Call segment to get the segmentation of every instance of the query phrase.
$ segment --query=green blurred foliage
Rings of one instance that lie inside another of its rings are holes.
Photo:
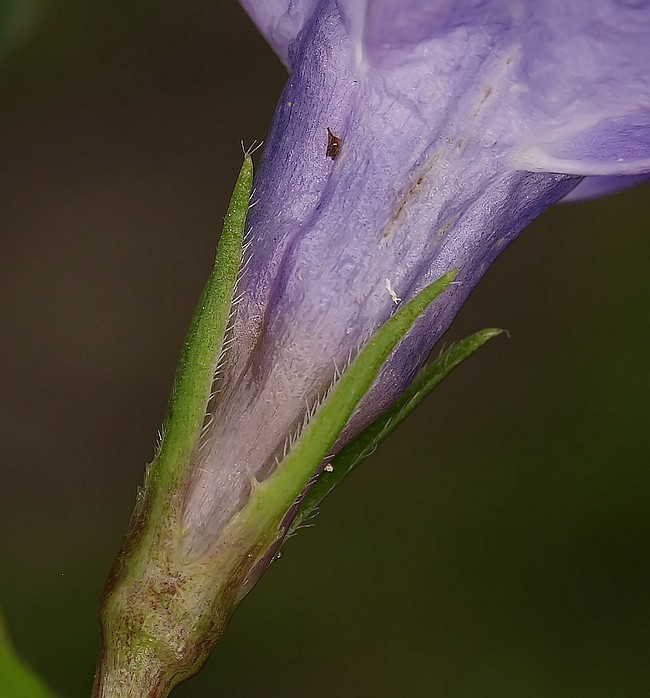
[[[2,58],[25,38],[29,37],[38,18],[42,4],[42,0],[0,0],[0,58]]]
[[[41,681],[31,670],[16,654],[3,618],[0,613],[0,696],[19,698],[52,698],[50,694]]]
[[[649,379],[648,187],[605,200],[552,209],[502,255],[465,307],[448,336],[454,340],[487,325],[507,327],[512,339],[497,339],[454,373],[412,417],[324,505],[314,527],[298,535],[238,611],[226,637],[200,676],[178,689],[176,696],[401,696],[579,698],[646,695],[650,687],[650,556]],[[0,168],[2,250],[0,380],[3,387],[0,420],[2,503],[0,510],[1,595],[19,650],[64,697],[88,695],[97,651],[96,603],[110,563],[125,530],[144,464],[152,454],[181,342],[211,261],[217,232],[240,159],[239,140],[263,139],[286,75],[235,3],[104,0],[51,0],[0,64]]]

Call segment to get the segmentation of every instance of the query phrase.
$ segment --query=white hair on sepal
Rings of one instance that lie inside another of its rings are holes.
[[[302,418],[294,429],[287,434],[283,441],[281,450],[276,451],[273,457],[276,469],[281,466],[282,462],[290,454],[305,430],[316,416],[323,404],[331,395],[342,376],[372,337],[372,332],[369,331],[366,336],[359,343],[355,350],[350,348],[343,368],[339,368],[337,360],[333,357],[333,376],[327,388],[310,404],[306,395],[304,399],[305,409]],[[328,453],[323,460],[329,467],[327,472],[332,472],[333,468],[329,462],[334,458],[335,453]],[[352,414],[351,419],[356,415],[360,407],[361,403]],[[311,476],[316,478],[320,475],[320,471]]]
[[[239,305],[245,297],[247,291],[239,290],[245,273],[252,257],[252,253],[245,256],[253,241],[252,227],[248,227],[244,234],[239,267],[229,311],[228,321],[224,334],[219,356],[213,374],[209,402],[213,402],[221,391],[220,380],[226,364],[228,350],[235,342],[237,338],[234,332],[234,326],[238,308]]]
[[[302,418],[295,429],[285,436],[281,453],[281,458],[278,458],[277,452],[274,456],[276,468],[280,466],[283,460],[289,455],[304,431],[309,425],[316,415],[324,403],[330,396],[338,383],[342,375],[353,361],[353,352],[350,348],[344,369],[340,370],[335,359],[333,360],[334,366],[333,377],[325,391],[322,394],[318,395],[311,406],[310,405],[307,397],[305,395],[305,411]],[[326,461],[332,458],[334,454],[328,454],[324,460]],[[314,477],[318,477],[319,473],[315,473]],[[366,342],[362,342],[362,346]]]
[[[245,291],[241,291],[237,296],[233,298],[231,305],[231,306],[233,308],[233,312],[234,310],[241,302],[245,296],[246,295]],[[230,316],[231,318],[232,316],[232,311]]]
[[[253,233],[253,226],[249,226],[245,232],[242,242],[242,256],[243,258],[250,247],[252,243],[254,238]]]
[[[206,411],[206,412],[199,437],[198,445],[195,451],[200,453],[205,447],[209,441],[208,436],[211,427],[213,423],[215,418],[215,413],[211,410]]]
[[[248,157],[251,156],[260,149],[263,145],[265,141],[257,141],[257,139],[254,139],[251,144],[248,148],[245,147],[243,138],[240,142],[241,147],[244,157]]]
[[[201,436],[205,434],[212,424],[215,418],[215,413],[210,411],[206,413],[202,427]]]
[[[165,428],[166,424],[164,422],[163,425],[158,428],[156,434],[156,438],[154,450],[154,459],[160,455],[165,436]]]

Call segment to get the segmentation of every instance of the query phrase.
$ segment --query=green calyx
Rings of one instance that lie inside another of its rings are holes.
[[[236,604],[260,575],[273,553],[291,531],[310,515],[325,495],[388,435],[451,370],[500,330],[485,330],[461,342],[427,366],[397,403],[336,456],[325,471],[321,467],[358,406],[374,384],[384,364],[415,323],[456,277],[454,269],[401,306],[369,339],[328,391],[271,475],[261,482],[253,481],[248,498],[201,559],[188,561],[181,553],[179,543],[187,533],[182,520],[191,478],[192,457],[199,443],[228,327],[240,269],[253,177],[252,159],[246,155],[234,190],[218,246],[215,265],[199,303],[180,359],[160,447],[146,474],[129,534],[111,572],[102,604],[102,647],[94,693],[95,698],[120,698],[137,695],[146,698],[164,698],[179,681],[196,673],[222,634]],[[299,514],[289,531],[283,521],[305,491]]]

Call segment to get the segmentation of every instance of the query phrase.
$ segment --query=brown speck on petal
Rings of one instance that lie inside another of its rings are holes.
[[[328,141],[326,153],[326,156],[334,160],[338,157],[341,145],[342,145],[342,139],[333,134],[329,127],[327,128],[328,136]]]

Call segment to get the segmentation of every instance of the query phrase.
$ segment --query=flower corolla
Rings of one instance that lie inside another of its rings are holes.
[[[242,296],[234,318],[233,341],[221,368],[220,393],[206,441],[193,463],[185,516],[187,556],[200,556],[242,504],[253,486],[274,471],[291,435],[357,349],[403,302],[451,269],[458,269],[456,280],[398,347],[348,427],[346,439],[390,405],[408,384],[492,261],[538,214],[562,199],[595,196],[643,181],[650,172],[650,2],[644,0],[368,0],[240,0],[291,74],[278,106],[256,180],[255,204],[249,215],[251,256],[239,285]]]

